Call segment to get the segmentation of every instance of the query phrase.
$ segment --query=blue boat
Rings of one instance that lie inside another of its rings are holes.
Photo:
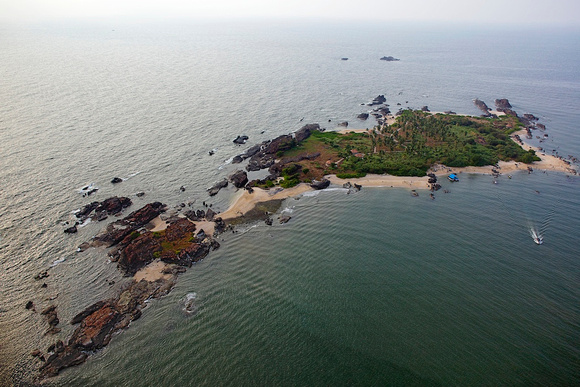
[[[448,176],[449,181],[454,182],[458,182],[459,180],[458,176],[457,175],[453,173]]]

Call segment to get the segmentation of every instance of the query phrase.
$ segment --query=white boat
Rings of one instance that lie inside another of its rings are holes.
[[[535,230],[534,229],[530,229],[530,234],[535,243],[539,245],[543,244],[543,238],[541,234]]]

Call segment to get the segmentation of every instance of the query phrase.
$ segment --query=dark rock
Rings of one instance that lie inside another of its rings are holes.
[[[429,106],[424,106],[420,109],[425,112],[430,112],[429,108],[427,107]]]
[[[233,185],[237,188],[241,188],[245,186],[248,182],[248,178],[246,172],[242,170],[237,170],[239,171],[234,172],[229,178]]]
[[[224,231],[225,231],[226,227],[227,227],[225,223],[221,217],[218,217],[214,219],[216,233],[220,233]]]
[[[474,100],[474,104],[485,114],[483,115],[489,115],[489,111],[491,110],[485,103],[477,98]]]
[[[495,105],[499,111],[499,109],[511,109],[512,107],[513,106],[509,103],[508,99],[496,99],[495,101]]]
[[[210,208],[207,211],[205,216],[206,220],[211,221],[213,221],[217,213]]]
[[[265,220],[265,224],[271,226],[273,225],[273,220],[270,218],[266,218]]]
[[[75,214],[76,217],[83,220],[87,218],[89,218],[88,217],[92,211],[98,207],[100,203],[98,202],[92,202],[92,203],[85,205],[82,210],[81,210]]]
[[[322,179],[321,181],[317,181],[315,180],[309,185],[313,188],[317,190],[321,190],[326,188],[330,185],[330,181],[326,179]]]
[[[194,221],[198,221],[202,220],[205,216],[205,212],[203,210],[199,210],[195,211],[196,210],[191,210],[184,213],[184,214],[189,220]]]
[[[50,328],[52,328],[59,324],[59,320],[57,314],[56,307],[55,305],[51,305],[43,310],[40,315],[44,315]],[[46,333],[50,333],[52,332],[48,332]]]
[[[143,197],[145,194],[145,192],[137,192],[135,195],[138,197]]]
[[[266,154],[271,155],[275,154],[280,151],[290,150],[295,144],[295,139],[290,135],[281,135],[273,140],[267,145],[263,151]]]
[[[47,271],[43,271],[45,272],[42,272],[35,276],[34,279],[37,280],[43,279],[48,277],[49,275]]]
[[[362,189],[362,185],[356,184],[355,182],[354,186],[356,190],[360,191]]]
[[[65,229],[64,232],[64,233],[73,234],[71,233],[76,233],[78,231],[76,225],[72,225],[74,226]]]
[[[109,217],[108,216],[106,211],[102,211],[97,214],[96,220],[100,222],[101,221],[105,220]]]
[[[111,181],[112,185],[113,184],[121,183],[123,181],[122,179],[118,177],[114,177]]]
[[[385,56],[379,59],[381,60],[388,61],[388,62],[395,61],[399,61],[400,59],[392,57],[393,56]]]
[[[232,141],[236,144],[242,145],[246,143],[246,141],[250,138],[247,136],[243,135],[241,136],[237,136],[237,138]]]
[[[83,251],[92,246],[100,246],[104,245],[108,247],[114,246],[120,242],[134,231],[144,226],[160,214],[166,210],[166,206],[159,202],[154,202],[146,205],[140,209],[133,212],[123,219],[109,224],[104,232],[94,237],[90,243],[85,243],[78,247],[78,251]]]
[[[212,187],[207,190],[210,197],[211,196],[215,196],[222,188],[227,187],[228,183],[229,182],[225,179],[217,183]]]
[[[538,121],[539,119],[532,114],[526,113],[522,116],[526,119],[530,121]]]
[[[343,61],[346,61],[350,58],[344,57],[340,59]]]
[[[348,123],[347,121],[343,121],[339,123],[338,122],[338,126],[343,127],[348,127]]]
[[[34,310],[34,305],[33,301],[28,301],[25,306],[26,309],[29,310],[31,309]]]
[[[295,139],[297,143],[299,143],[303,141],[309,137],[313,131],[317,131],[321,129],[320,128],[319,124],[308,124],[299,129],[295,134]]]
[[[449,110],[448,110],[444,112],[445,114],[452,115],[456,115],[457,113],[453,111]]]
[[[369,115],[368,113],[362,113],[357,116],[358,119],[363,120],[363,121],[368,119]]]
[[[543,131],[547,129],[546,128],[544,124],[537,123],[539,124],[535,125],[537,126],[537,128]]]
[[[498,108],[498,111],[505,113],[507,115],[515,117],[518,117],[517,113],[514,110],[505,108]],[[497,118],[497,116],[494,117]]]
[[[379,95],[373,99],[368,105],[369,106],[380,105],[386,102],[386,99],[384,95]]]
[[[251,171],[257,171],[268,168],[274,164],[275,162],[274,156],[267,154],[263,155],[257,154],[251,158],[247,166],[246,165],[246,170]]]
[[[235,156],[232,160],[232,164],[235,164],[242,163],[244,159],[241,155],[239,155]]]
[[[181,192],[184,192],[185,190],[185,186],[181,186],[180,189]]]
[[[278,218],[280,223],[281,224],[283,224],[287,223],[290,219],[291,221],[291,217],[287,215],[282,215]]]
[[[100,309],[105,305],[107,304],[107,301],[99,301],[94,304],[86,308],[86,309],[79,313],[75,316],[73,318],[70,322],[71,326],[79,323],[88,316],[96,311]]]

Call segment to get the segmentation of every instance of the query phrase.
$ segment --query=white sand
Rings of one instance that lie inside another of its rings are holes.
[[[224,212],[218,215],[224,220],[236,218],[248,212],[254,208],[257,203],[273,200],[297,196],[305,192],[313,190],[309,185],[303,183],[288,189],[272,189],[268,191],[258,188],[254,188],[254,192],[251,194],[244,190],[240,190],[240,192],[234,200],[234,203]]]

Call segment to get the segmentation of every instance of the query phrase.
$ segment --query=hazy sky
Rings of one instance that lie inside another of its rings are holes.
[[[0,0],[0,20],[37,20],[71,18],[73,19],[119,17],[148,18],[248,18],[295,18],[299,17],[333,19],[386,20],[454,21],[465,22],[534,24],[538,23],[580,25],[580,0],[483,0],[477,1],[459,0],[272,0],[66,0]]]

